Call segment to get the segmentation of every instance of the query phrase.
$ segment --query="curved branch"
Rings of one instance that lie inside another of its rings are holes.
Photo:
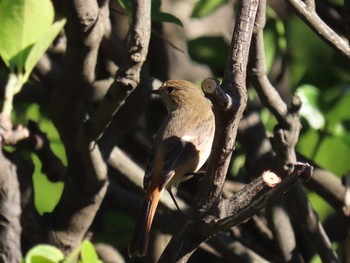
[[[294,9],[298,14],[314,32],[318,35],[327,43],[332,47],[336,49],[342,53],[346,57],[350,60],[350,48],[349,43],[342,38],[329,27],[323,21],[317,14],[314,8],[312,6],[314,5],[308,5],[300,0],[286,0]],[[311,0],[307,2],[312,2]]]
[[[151,19],[150,21],[151,4],[150,0],[139,0],[134,2],[136,6],[135,6],[133,23],[129,45],[129,51],[126,63],[126,69],[118,71],[113,82],[104,98],[97,109],[92,115],[90,119],[85,125],[87,138],[90,140],[94,140],[98,139],[109,125],[112,118],[124,103],[126,99],[136,88],[140,82],[140,73],[147,56],[151,30]]]
[[[263,29],[265,25],[266,20],[265,15],[266,17],[266,1],[261,1],[257,15],[255,23],[254,33],[252,37],[252,46],[250,52],[250,66],[249,77],[259,96],[264,105],[273,113],[276,118],[280,123],[284,123],[284,118],[288,111],[287,106],[277,91],[272,85],[268,79],[266,74],[265,55],[263,36]]]

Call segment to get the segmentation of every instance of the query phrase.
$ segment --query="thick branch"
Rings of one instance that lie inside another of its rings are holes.
[[[298,181],[305,182],[309,180],[313,171],[313,167],[307,164],[297,163],[295,166],[295,170],[274,187],[269,187],[263,179],[262,176],[256,179],[236,194],[229,199],[221,201],[219,206],[221,219],[214,223],[216,232],[217,228],[224,230],[243,222],[249,218],[268,204],[275,198],[283,193]]]
[[[20,190],[16,172],[16,168],[4,155],[2,149],[0,152],[0,166],[2,170],[0,174],[0,226],[0,262],[20,262],[22,257],[20,239],[21,235],[20,216],[21,212],[20,201]]]
[[[206,211],[210,209],[221,195],[223,183],[226,177],[228,167],[231,157],[237,135],[238,125],[242,117],[247,101],[246,78],[246,70],[248,58],[250,43],[258,2],[256,1],[242,1],[241,0],[231,44],[231,50],[230,59],[225,72],[225,76],[222,85],[223,90],[229,98],[227,105],[232,105],[231,109],[224,108],[224,112],[217,107],[216,120],[216,131],[214,143],[206,174],[200,189],[201,194],[198,202],[201,211]],[[222,92],[214,92],[214,94],[222,94]]]
[[[190,256],[199,245],[208,238],[208,233],[203,233],[197,224],[202,221],[204,215],[210,211],[215,205],[221,196],[223,185],[225,180],[235,141],[239,122],[242,117],[247,101],[246,78],[246,70],[251,37],[256,13],[257,9],[258,1],[241,0],[240,3],[231,44],[231,52],[229,62],[226,68],[225,76],[222,85],[223,89],[232,100],[232,109],[224,111],[217,109],[216,120],[216,133],[213,147],[207,170],[199,189],[200,194],[197,195],[196,206],[194,212],[190,217],[187,224],[179,233],[174,236],[161,257],[160,262],[186,262]]]
[[[103,199],[108,185],[107,176],[107,169],[98,147],[94,147],[94,143],[86,140],[81,128],[86,115],[86,95],[90,86],[93,81],[99,46],[104,33],[105,24],[109,17],[108,6],[108,1],[101,1],[101,7],[96,0],[79,1],[66,1],[65,6],[68,17],[66,32],[68,42],[63,71],[63,82],[54,93],[53,101],[55,125],[58,129],[66,150],[68,162],[67,178],[63,194],[52,215],[45,217],[51,224],[47,237],[49,242],[59,247],[64,253],[68,253],[74,248],[78,246],[85,235]]]

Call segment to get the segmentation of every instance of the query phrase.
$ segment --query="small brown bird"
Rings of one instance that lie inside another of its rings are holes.
[[[192,83],[184,80],[169,80],[162,85],[157,92],[161,97],[167,108],[168,114],[161,127],[156,137],[155,143],[150,152],[144,178],[144,187],[146,191],[144,201],[132,239],[129,245],[129,256],[143,256],[147,253],[148,240],[152,223],[159,200],[165,189],[169,190],[188,177],[187,175],[198,171],[208,158],[210,154],[214,137],[215,125],[215,121],[210,101],[206,99],[202,91]]]

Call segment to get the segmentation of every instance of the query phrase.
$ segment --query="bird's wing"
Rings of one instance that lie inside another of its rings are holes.
[[[199,162],[199,153],[194,144],[187,138],[181,138],[173,136],[163,140],[158,146],[156,150],[152,149],[149,154],[146,169],[144,180],[144,184],[145,190],[152,177],[155,173],[156,165],[161,165],[162,173],[158,176],[162,176],[160,183],[160,188],[165,187],[168,182],[173,178],[174,174],[181,176],[189,172],[192,172],[197,166]]]
[[[149,183],[151,179],[151,176],[153,171],[153,167],[154,157],[155,149],[156,148],[152,147],[149,152],[147,157],[147,161],[145,169],[145,173],[143,181],[143,186],[145,190],[146,190]]]

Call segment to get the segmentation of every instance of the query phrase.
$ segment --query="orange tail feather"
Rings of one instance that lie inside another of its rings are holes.
[[[138,218],[137,224],[128,248],[129,257],[138,256],[140,257],[146,255],[147,252],[148,242],[150,231],[155,212],[159,202],[160,197],[163,191],[156,188],[151,193],[147,192],[143,205]]]

